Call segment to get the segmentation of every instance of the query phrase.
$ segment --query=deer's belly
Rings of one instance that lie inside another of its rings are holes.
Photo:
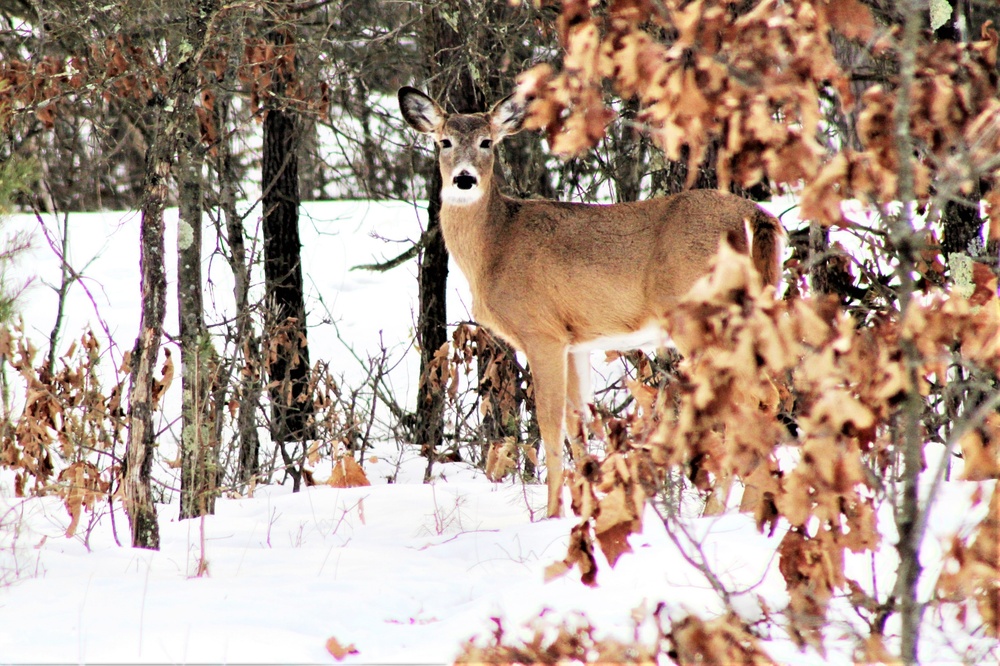
[[[645,348],[673,347],[673,343],[667,333],[659,323],[652,322],[635,331],[600,336],[571,343],[571,351],[578,351],[607,350],[624,351]]]

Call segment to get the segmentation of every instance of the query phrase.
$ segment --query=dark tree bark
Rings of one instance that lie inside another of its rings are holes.
[[[311,403],[298,401],[308,381],[309,356],[305,340],[305,310],[298,217],[299,202],[297,160],[295,153],[296,124],[294,113],[272,108],[264,121],[263,178],[265,184],[264,207],[264,260],[267,300],[273,325],[280,328],[289,327],[288,338],[277,345],[272,333],[271,346],[276,353],[268,367],[269,381],[280,383],[271,390],[273,412],[272,435],[278,442],[299,441],[309,434],[308,422],[312,414]]]
[[[942,252],[946,261],[951,253],[961,253],[969,255],[978,255],[982,250],[981,246],[982,236],[983,220],[980,213],[978,189],[968,201],[949,200],[945,205],[942,212],[943,233],[942,240]]]
[[[301,442],[312,437],[313,404],[309,396],[309,356],[306,334],[306,319],[301,261],[301,246],[298,224],[299,194],[298,161],[296,152],[297,120],[293,111],[275,105],[267,110],[263,126],[264,252],[265,284],[269,319],[265,333],[268,338],[268,375],[272,408],[271,435],[277,443]],[[299,490],[301,474],[285,447],[280,447],[295,490]],[[289,74],[275,71],[275,99],[280,99]],[[276,29],[271,32],[272,42],[283,43],[289,36],[282,30]]]
[[[444,387],[437,385],[430,379],[434,375],[432,363],[438,349],[447,342],[446,290],[448,271],[448,256],[440,226],[440,199],[441,177],[436,165],[428,180],[429,184],[428,224],[423,251],[420,256],[418,277],[419,289],[419,311],[417,327],[417,338],[421,354],[415,430],[415,440],[428,460],[424,481],[429,480],[436,452],[440,450],[443,442],[444,402],[445,394]]]
[[[632,125],[639,111],[639,104],[636,98],[625,103],[619,122],[609,129],[608,137],[613,141],[613,155],[608,166],[614,186],[616,203],[631,202],[640,200],[642,181],[647,162],[646,157],[648,142]]]
[[[228,402],[222,392],[229,391],[238,403],[233,439],[239,451],[235,479],[242,484],[248,484],[259,472],[258,410],[262,391],[262,363],[259,337],[256,332],[250,301],[250,284],[255,258],[248,254],[244,217],[237,208],[241,179],[232,150],[232,138],[237,132],[232,120],[233,90],[237,89],[237,71],[243,54],[231,53],[217,85],[207,89],[213,100],[208,111],[219,140],[209,150],[218,182],[218,216],[215,220],[218,235],[226,239],[228,252],[224,254],[233,276],[234,286],[235,320],[226,335],[234,347],[233,355],[225,361],[225,367],[218,380],[215,410],[218,442],[222,441],[221,426],[225,420],[221,413]]]

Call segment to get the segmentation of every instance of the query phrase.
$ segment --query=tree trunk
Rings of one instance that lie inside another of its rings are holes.
[[[159,535],[156,509],[151,490],[151,473],[156,434],[153,421],[153,414],[157,406],[161,386],[155,381],[154,372],[159,352],[166,305],[166,282],[164,264],[164,204],[166,197],[170,150],[161,144],[169,142],[159,135],[151,146],[146,168],[146,194],[141,213],[140,242],[141,251],[140,262],[142,300],[140,330],[132,355],[129,397],[129,427],[125,458],[124,485],[124,506],[129,519],[133,547],[159,549]]]
[[[272,71],[273,81],[264,116],[262,168],[264,220],[263,226],[265,287],[267,312],[264,333],[266,344],[266,365],[271,405],[271,437],[278,444],[288,473],[293,479],[293,491],[299,491],[301,482],[301,463],[304,458],[304,442],[314,436],[313,416],[314,409],[309,390],[310,363],[307,339],[298,215],[300,201],[298,147],[300,129],[296,113],[283,104],[286,89],[293,83],[294,69],[284,59],[295,57],[284,48],[293,44],[293,27],[276,14],[268,38],[278,55]],[[290,455],[284,444],[289,442],[303,442],[302,450],[298,456]],[[286,3],[278,3],[274,9],[281,10]]]
[[[414,440],[428,460],[424,481],[429,481],[435,457],[443,442],[444,405],[445,390],[429,380],[434,371],[433,362],[436,352],[447,340],[446,292],[448,269],[448,255],[440,228],[440,192],[442,184],[440,172],[435,162],[428,178],[428,216],[427,241],[420,259],[419,272],[419,307],[417,339],[421,352],[420,375]],[[454,76],[438,76],[455,64],[443,59],[464,43],[464,38],[455,31],[435,8],[427,14],[426,28],[427,42],[425,46],[430,64],[429,79],[434,80],[453,81],[453,85],[429,91],[437,99],[442,100],[449,111],[470,112],[483,109],[467,67]]]
[[[446,290],[448,271],[448,256],[440,226],[440,199],[441,177],[436,165],[429,181],[428,225],[425,245],[420,258],[418,277],[419,287],[419,308],[417,338],[421,354],[417,404],[415,441],[428,461],[425,473],[425,481],[429,481],[435,456],[442,446],[445,390],[430,380],[434,369],[432,364],[436,352],[447,340]]]
[[[909,384],[901,409],[900,422],[893,430],[893,444],[900,457],[901,469],[895,516],[898,538],[896,549],[899,559],[893,596],[897,599],[900,618],[900,659],[905,663],[920,664],[919,653],[921,624],[925,606],[918,594],[918,586],[923,570],[920,554],[921,531],[917,527],[921,519],[919,484],[923,463],[923,437],[921,433],[921,421],[924,404],[918,390],[923,359],[919,348],[914,341],[903,338],[900,343],[906,365]],[[899,87],[895,110],[895,146],[901,156],[898,172],[898,196],[902,206],[889,225],[890,238],[897,259],[896,274],[899,284],[898,291],[900,317],[905,317],[915,294],[914,274],[917,262],[913,216],[916,205],[915,185],[914,144],[909,118],[917,72],[916,54],[922,27],[921,7],[917,0],[909,0],[900,6],[904,19],[899,55]]]
[[[250,304],[250,285],[254,257],[249,256],[245,240],[244,220],[237,208],[240,177],[235,168],[230,137],[236,130],[229,124],[233,96],[230,91],[236,87],[237,72],[242,54],[230,54],[227,66],[219,83],[211,109],[211,119],[221,140],[214,146],[215,168],[218,179],[218,199],[221,219],[217,233],[228,240],[228,251],[225,255],[234,279],[235,329],[226,332],[235,348],[224,377],[219,378],[220,397],[216,402],[216,428],[220,427],[224,420],[220,412],[224,407],[221,392],[231,385],[232,398],[238,402],[233,441],[238,443],[238,464],[235,477],[239,483],[248,484],[259,472],[259,453],[260,445],[257,424],[257,415],[262,390],[260,340],[256,334]],[[221,443],[221,431],[217,437]],[[233,381],[234,372],[238,379]]]
[[[285,110],[270,109],[264,121],[263,172],[264,194],[264,256],[265,282],[269,321],[265,333],[268,338],[268,375],[272,408],[271,433],[273,440],[278,443],[301,442],[312,437],[313,406],[308,394],[309,367],[298,217],[299,201],[297,160],[295,151],[296,123],[294,113]],[[294,490],[298,490],[300,473],[293,465],[289,470],[293,477]],[[286,463],[292,463],[292,459],[286,457]]]
[[[185,147],[180,152],[178,174],[180,214],[178,234],[178,304],[182,378],[181,439],[181,484],[180,519],[214,513],[214,503],[218,487],[218,451],[211,397],[218,366],[212,344],[204,325],[201,263],[203,198],[201,173],[204,160],[196,141],[195,127],[184,137]]]
[[[616,203],[639,201],[642,191],[642,181],[646,166],[647,141],[633,125],[639,112],[639,104],[637,98],[626,101],[621,114],[621,119],[616,128],[609,128],[608,135],[613,145],[609,168],[614,187]]]
[[[979,191],[977,187],[969,201],[960,201],[950,200],[946,202],[942,212],[943,233],[942,242],[942,250],[943,258],[947,264],[948,256],[956,252],[972,256],[976,256],[982,253],[983,248],[981,248],[983,220],[980,214],[979,201]]]
[[[159,352],[166,307],[166,283],[164,257],[164,212],[172,163],[178,151],[192,135],[190,131],[195,121],[193,100],[198,84],[196,66],[205,44],[209,22],[217,9],[217,0],[192,0],[187,6],[184,42],[190,49],[176,62],[170,83],[158,109],[157,123],[148,142],[144,171],[144,187],[140,230],[141,312],[140,331],[131,357],[128,419],[129,427],[124,466],[124,505],[129,518],[133,547],[159,549],[159,536],[156,509],[151,490],[151,472],[156,433],[152,416],[166,390],[169,379],[165,374],[163,382],[157,382],[154,373]],[[183,198],[191,198],[193,193],[188,189]]]
[[[221,152],[220,185],[223,212],[230,251],[229,260],[234,279],[234,294],[236,305],[236,330],[235,343],[239,350],[237,356],[241,355],[243,366],[239,376],[236,435],[239,442],[239,462],[237,478],[243,483],[248,483],[259,471],[259,438],[256,418],[262,386],[261,380],[262,362],[259,337],[255,333],[250,310],[249,295],[250,272],[253,261],[247,254],[244,238],[243,219],[238,213],[236,207],[236,197],[231,164],[232,157],[227,145]]]

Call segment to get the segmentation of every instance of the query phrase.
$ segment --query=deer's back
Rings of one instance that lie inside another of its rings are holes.
[[[665,312],[704,274],[724,235],[738,250],[747,251],[745,222],[762,213],[756,205],[744,199],[716,191],[702,190],[640,202],[614,205],[593,205],[503,198],[504,214],[496,216],[489,230],[478,318],[503,334],[509,331],[524,331],[566,336],[571,343],[637,330]]]

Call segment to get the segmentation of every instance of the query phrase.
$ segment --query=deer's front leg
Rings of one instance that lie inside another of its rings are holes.
[[[591,421],[589,405],[593,398],[591,382],[591,356],[589,351],[570,350],[568,354],[566,408],[566,428],[570,441],[574,461],[579,460],[585,452],[587,438],[587,424]]]
[[[524,342],[523,349],[528,361],[533,381],[537,416],[545,454],[548,494],[547,517],[561,517],[561,500],[563,480],[563,449],[564,415],[566,403],[567,371],[567,345],[561,341],[548,338],[535,338]]]

